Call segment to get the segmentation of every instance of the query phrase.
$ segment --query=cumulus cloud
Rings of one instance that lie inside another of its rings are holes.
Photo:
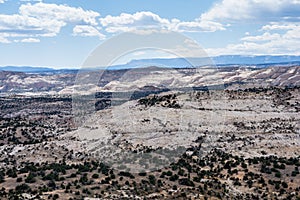
[[[34,4],[28,3],[24,4],[19,7],[19,13],[11,15],[0,15],[0,35],[2,38],[17,37],[28,37],[32,38],[37,37],[53,37],[60,33],[61,29],[69,24],[74,25],[73,31],[73,35],[78,36],[95,36],[104,39],[105,35],[99,32],[101,26],[107,33],[128,32],[133,31],[145,33],[150,30],[162,30],[182,32],[211,32],[224,29],[221,23],[209,21],[202,21],[198,19],[186,22],[175,19],[169,19],[163,18],[154,13],[145,11],[132,14],[123,13],[118,16],[107,15],[106,17],[100,18],[100,14],[96,12],[80,8],[72,7],[65,5],[49,4],[40,2]],[[1,40],[0,42],[8,42],[5,40]]]
[[[23,5],[20,6],[19,11],[21,15],[26,16],[34,17],[40,19],[54,19],[58,21],[71,22],[83,22],[87,24],[96,25],[97,25],[97,21],[96,18],[101,15],[100,14],[96,12],[88,10],[83,10],[82,8],[78,7],[79,8],[71,7],[66,5],[48,4],[44,3],[40,2],[42,3],[30,4],[30,3]]]
[[[54,36],[60,31],[61,27],[66,25],[66,23],[62,21],[53,20],[51,19],[43,21],[33,17],[25,16],[17,14],[15,15],[0,15],[0,32],[9,34],[14,37],[19,36],[29,35],[32,36],[36,35],[37,36]]]
[[[158,15],[151,12],[147,12],[143,11],[144,12],[138,12],[133,14],[123,13],[118,16],[113,16],[109,15],[103,18],[100,18],[100,22],[107,32],[111,33],[120,32],[127,32],[140,30],[151,29],[168,30],[182,32],[201,32],[208,31],[212,32],[218,30],[224,30],[222,24],[216,22],[200,21],[197,19],[187,22],[183,22],[177,19],[173,19],[169,20],[169,19],[162,18]]]
[[[300,25],[298,26],[293,28],[287,31],[283,36],[283,38],[287,39],[291,39],[300,40]]]
[[[61,28],[69,24],[75,24],[97,25],[97,21],[96,18],[101,15],[95,11],[84,10],[80,7],[76,8],[65,5],[61,5],[41,3],[32,4],[28,3],[20,6],[19,9],[19,13],[10,15],[0,15],[0,36],[5,39],[0,40],[1,43],[7,42],[7,38],[12,37],[54,37],[60,32]]]
[[[220,30],[225,30],[224,26],[221,24],[216,22],[208,21],[203,21],[195,20],[197,21],[187,22],[180,22],[175,25],[175,27],[174,31],[183,32],[214,32]]]
[[[300,25],[299,23],[282,23],[276,22],[272,22],[268,24],[263,26],[260,30],[262,31],[266,31],[283,30],[288,30],[296,28]]]
[[[267,23],[274,21],[278,21],[293,22],[300,20],[299,12],[300,14],[300,0],[239,0],[241,1],[233,0],[221,0],[220,2],[213,5],[211,9],[204,13],[198,18],[192,21],[188,22],[181,22],[179,21],[171,23],[172,30],[183,32],[200,32],[207,31],[212,32],[220,30],[226,30],[226,27],[231,26],[230,22],[231,23],[244,23],[248,21],[251,22],[254,20],[258,22]],[[275,28],[276,25],[271,25],[274,27],[264,27],[267,28]]]
[[[98,31],[102,28],[107,33],[129,32],[131,31],[142,32],[146,32],[150,30],[162,30],[182,32],[213,32],[219,30],[225,30],[224,26],[221,23],[212,21],[204,21],[200,19],[196,19],[191,21],[181,21],[177,19],[169,19],[163,18],[154,13],[145,11],[139,12],[133,14],[123,13],[117,16],[108,15],[101,18],[99,13],[91,10],[85,10],[80,7],[71,7],[67,5],[62,5],[39,2],[41,0],[21,0],[31,2],[38,1],[38,3],[27,3],[20,5],[18,13],[10,15],[4,14],[0,14],[0,34],[1,38],[0,43],[8,42],[9,38],[16,38],[11,41],[20,41],[15,37],[24,37],[28,38],[43,37],[53,37],[60,33],[61,29],[65,26],[69,25],[73,25],[73,35],[80,36],[96,36],[103,40],[106,36]]]
[[[252,36],[248,36],[241,38],[242,43],[232,44],[228,44],[225,48],[207,49],[208,54],[212,55],[239,54],[245,54],[249,55],[256,54],[271,54],[275,55],[284,54],[293,54],[300,55],[300,24],[290,24],[282,23],[284,24],[276,23],[276,24],[272,23],[262,27],[261,30],[265,30],[268,31],[260,35]]]
[[[76,36],[96,36],[100,38],[101,40],[105,39],[105,35],[99,32],[100,31],[95,28],[96,27],[85,25],[76,25],[73,29],[73,34]]]
[[[202,14],[200,18],[203,21],[226,22],[254,19],[260,21],[276,21],[280,20],[291,21],[298,19],[300,10],[300,0],[242,0],[238,1],[234,0],[222,0],[221,2],[216,4],[207,12]]]
[[[4,3],[6,1],[4,0],[0,0],[0,3]]]
[[[167,19],[162,18],[159,16],[151,12],[139,12],[132,14],[122,13],[121,15],[117,16],[113,16],[109,15],[103,18],[100,18],[100,22],[103,27],[105,27],[107,32],[124,32],[131,31],[148,28],[149,29],[158,29],[156,28],[163,29],[168,29],[169,24],[170,26],[170,21]]]
[[[262,35],[254,36],[250,36],[244,37],[240,40],[253,42],[266,41],[281,39],[279,38],[281,37],[280,34],[276,33],[272,34],[268,32],[267,32]]]

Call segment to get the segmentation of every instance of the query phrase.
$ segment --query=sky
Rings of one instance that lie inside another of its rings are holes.
[[[0,0],[0,66],[39,66],[59,68],[77,68],[82,65],[92,51],[98,46],[119,34],[143,30],[161,30],[177,32],[197,42],[209,56],[226,55],[300,55],[300,0],[184,0],[74,0]]]

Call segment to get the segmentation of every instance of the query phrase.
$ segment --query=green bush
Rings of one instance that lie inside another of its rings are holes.
[[[99,174],[94,174],[93,173],[92,178],[96,179],[99,178]]]
[[[176,174],[172,175],[169,179],[170,181],[174,181],[178,180],[179,176]]]
[[[29,185],[26,184],[22,184],[17,186],[16,187],[15,189],[17,193],[22,193],[31,191],[31,189]]]
[[[36,181],[35,177],[36,175],[30,172],[28,176],[26,177],[25,182],[28,183],[35,183]]]
[[[155,185],[156,183],[156,179],[154,175],[149,175],[148,177],[150,184]]]
[[[185,178],[181,178],[183,179],[179,179],[178,182],[181,186],[182,185],[194,187],[195,186],[193,182],[194,181],[189,180],[191,179]]]

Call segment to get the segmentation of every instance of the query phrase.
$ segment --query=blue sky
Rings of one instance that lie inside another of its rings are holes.
[[[300,0],[219,0],[211,1],[187,0],[104,0],[0,0],[0,50],[1,54],[0,61],[0,66],[13,65],[47,66],[60,68],[65,67],[79,67],[91,52],[95,48],[107,39],[124,32],[136,31],[142,29],[152,29],[174,31],[183,34],[199,43],[210,56],[234,54],[251,55],[300,55]]]

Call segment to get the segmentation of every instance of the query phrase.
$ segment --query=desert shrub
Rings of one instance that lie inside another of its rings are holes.
[[[118,175],[121,176],[130,177],[128,178],[134,179],[135,178],[130,172],[126,172],[122,171],[121,172],[120,171]]]
[[[148,177],[150,184],[155,185],[156,183],[156,179],[154,175],[149,175]]]
[[[145,172],[141,172],[137,175],[142,176],[146,176],[148,174]]]
[[[178,180],[179,176],[176,174],[172,175],[169,179],[170,181],[174,181]]]
[[[99,174],[94,174],[93,173],[92,178],[96,179],[99,178]]]
[[[35,176],[37,176],[35,174],[30,172],[26,178],[25,181],[27,183],[32,183],[36,182]]]
[[[19,193],[30,192],[31,190],[30,186],[26,184],[22,184],[17,186],[16,187],[15,189],[17,193]]]
[[[189,180],[191,179],[185,178],[181,178],[183,179],[179,179],[178,182],[181,186],[182,185],[194,187],[195,186],[193,182],[194,181]]]
[[[18,182],[22,182],[24,180],[20,177],[18,177],[16,181]]]

